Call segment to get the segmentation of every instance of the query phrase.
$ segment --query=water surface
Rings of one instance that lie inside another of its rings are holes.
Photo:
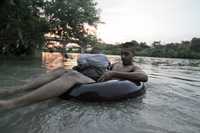
[[[71,100],[67,101],[59,99],[53,99],[33,105],[8,111],[0,111],[0,131],[8,133],[64,133],[68,132],[75,133],[119,133],[123,132],[128,133],[194,133],[200,133],[200,60],[180,59],[157,58],[143,57],[136,57],[134,62],[143,69],[149,76],[149,80],[146,84],[146,93],[141,97],[120,102],[108,103],[89,103]],[[7,87],[12,87],[22,85],[44,73],[54,66],[52,64],[49,68],[49,61],[43,57],[43,62],[38,59],[31,60],[29,59],[19,60],[13,59],[1,60],[0,69],[0,88]],[[76,64],[74,57],[71,62],[64,62],[66,68],[70,68],[72,64]],[[119,56],[108,56],[112,62],[119,60]],[[2,99],[7,97],[0,96]]]

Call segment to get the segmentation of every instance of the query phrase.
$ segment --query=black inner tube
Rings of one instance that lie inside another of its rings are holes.
[[[77,99],[83,101],[97,102],[100,101],[116,101],[129,98],[133,98],[141,95],[145,92],[145,88],[144,83],[142,83],[136,84],[127,80],[120,81],[118,80],[112,80],[110,81],[103,82],[77,85],[75,86],[69,91],[60,96],[63,99],[68,99],[72,98]]]

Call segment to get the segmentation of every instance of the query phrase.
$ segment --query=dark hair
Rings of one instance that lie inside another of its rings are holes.
[[[135,47],[134,49],[133,43],[130,42],[126,42],[122,44],[121,47],[121,51],[128,51],[133,53],[131,54],[135,54]]]
[[[126,47],[121,47],[121,51],[128,51],[132,53],[134,56],[135,52],[134,48]]]

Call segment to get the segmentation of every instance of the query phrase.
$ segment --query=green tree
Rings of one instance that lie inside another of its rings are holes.
[[[148,46],[146,42],[140,42],[139,45],[140,49],[143,49],[150,48],[150,46]]]
[[[37,48],[39,48],[44,40],[43,34],[48,30],[47,22],[44,18],[40,17],[41,10],[43,6],[43,0],[9,0],[3,2],[0,9],[1,14],[0,15],[0,54],[4,54],[9,55],[13,54],[14,55],[33,54],[34,50]]]
[[[191,43],[191,50],[195,51],[196,52],[200,52],[200,38],[192,38]]]
[[[59,35],[63,39],[67,41],[68,42],[73,42],[78,43],[81,47],[82,49],[86,48],[88,44],[86,43],[91,39],[93,39],[85,29],[85,25],[93,26],[95,27],[99,21],[98,11],[96,8],[97,3],[93,0],[53,0],[51,1],[47,1],[45,5],[45,14],[48,19],[48,20],[50,27],[50,32],[53,32]],[[60,34],[61,32],[55,32],[61,30],[62,34]]]
[[[152,47],[155,48],[162,48],[161,41],[155,41],[152,43]]]
[[[41,47],[44,43],[44,33],[53,32],[61,37],[61,39],[67,42],[75,42],[79,44],[84,48],[92,41],[95,39],[85,30],[85,24],[95,27],[99,20],[98,11],[96,8],[97,3],[93,0],[6,0],[1,1],[0,10],[1,11],[0,18],[0,54],[4,54],[9,55],[11,54],[16,55],[23,55],[32,54],[36,49]]]

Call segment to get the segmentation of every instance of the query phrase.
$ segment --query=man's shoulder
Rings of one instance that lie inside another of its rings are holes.
[[[112,63],[111,66],[113,68],[117,67],[122,66],[122,63],[120,62],[114,62],[116,63]]]
[[[115,66],[113,65],[120,66],[118,65],[123,66],[124,66],[122,62],[120,61],[118,62],[116,62],[111,65]],[[139,67],[134,64],[131,65],[127,65],[129,66],[136,67]]]
[[[118,61],[119,62],[116,62],[112,64],[113,66],[116,65],[122,65],[122,62]]]
[[[142,70],[140,67],[133,63],[134,64],[130,65],[125,67],[129,67],[131,69],[133,70],[131,71]],[[112,65],[114,66],[118,66],[123,67],[125,66],[121,63],[123,62],[116,62],[116,63]]]
[[[112,65],[112,70],[119,71],[130,71],[128,72],[134,71],[134,65],[132,65],[124,66],[122,62],[117,62],[113,64]]]
[[[133,70],[136,71],[143,71],[141,70],[143,69],[138,66],[134,64],[133,65]]]

